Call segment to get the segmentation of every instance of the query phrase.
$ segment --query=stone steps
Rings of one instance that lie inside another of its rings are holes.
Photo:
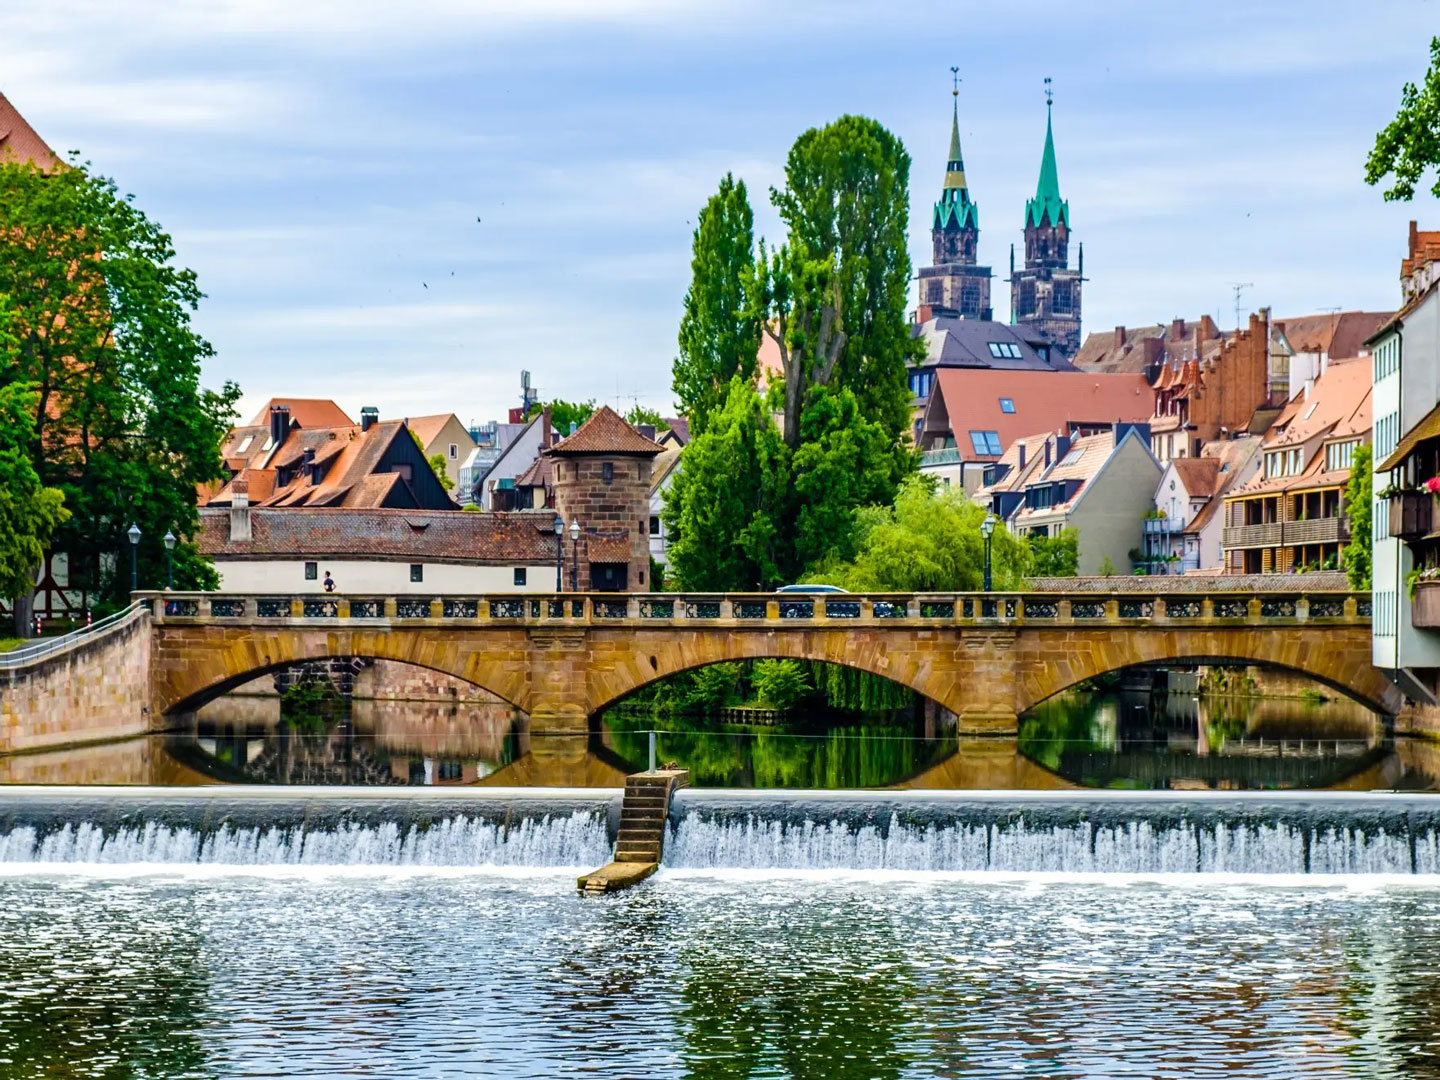
[[[579,889],[588,896],[626,888],[649,876],[658,866],[662,853],[671,792],[688,781],[688,773],[680,770],[627,776],[613,860],[610,864],[579,879]]]

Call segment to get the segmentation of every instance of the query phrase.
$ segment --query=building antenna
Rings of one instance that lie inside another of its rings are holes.
[[[1242,300],[1241,301],[1242,292],[1246,289],[1253,288],[1253,283],[1247,282],[1241,282],[1239,283],[1232,283],[1231,287],[1234,294],[1235,320],[1236,330],[1240,330],[1240,324]]]

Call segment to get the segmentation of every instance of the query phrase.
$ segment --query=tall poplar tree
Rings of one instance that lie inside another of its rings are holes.
[[[754,257],[753,215],[744,182],[727,173],[699,215],[692,243],[692,283],[686,294],[679,332],[679,351],[673,367],[673,389],[682,415],[688,417],[692,434],[703,434],[712,415],[724,404],[732,377],[754,378],[760,337],[760,317],[746,292]]]
[[[168,529],[180,539],[173,556],[177,586],[210,586],[218,579],[193,542],[198,526],[197,487],[222,477],[219,450],[240,391],[229,383],[218,394],[200,387],[200,366],[213,350],[189,322],[201,295],[193,272],[174,265],[171,238],[113,185],[74,159],[45,172],[30,163],[0,162],[0,291],[15,346],[0,376],[0,384],[34,387],[30,459],[42,485],[60,489],[72,517],[55,532],[53,548],[69,553],[73,577],[86,578],[108,599],[119,601],[129,588],[127,527],[134,522],[142,531],[139,555],[143,582],[164,581],[166,558],[162,538]]]

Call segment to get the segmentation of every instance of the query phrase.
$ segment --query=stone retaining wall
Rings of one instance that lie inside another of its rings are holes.
[[[142,611],[121,627],[75,645],[24,667],[0,670],[0,754],[138,735],[150,729],[150,616]]]

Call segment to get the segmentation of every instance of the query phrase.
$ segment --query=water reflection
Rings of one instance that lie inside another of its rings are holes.
[[[858,715],[796,711],[786,721],[765,725],[676,717],[661,722],[616,711],[597,717],[591,735],[543,736],[531,732],[526,715],[495,699],[340,698],[289,709],[279,694],[230,694],[207,706],[176,731],[108,744],[0,758],[0,783],[177,785],[216,783],[612,787],[649,764],[649,729],[664,726],[657,738],[657,761],[687,768],[695,786],[776,788],[1055,789],[1071,788],[1432,790],[1440,786],[1440,744],[1413,738],[1390,739],[1376,716],[1349,701],[1155,694],[1114,689],[1058,696],[1022,719],[1018,738],[960,738],[944,716],[925,709]]]

